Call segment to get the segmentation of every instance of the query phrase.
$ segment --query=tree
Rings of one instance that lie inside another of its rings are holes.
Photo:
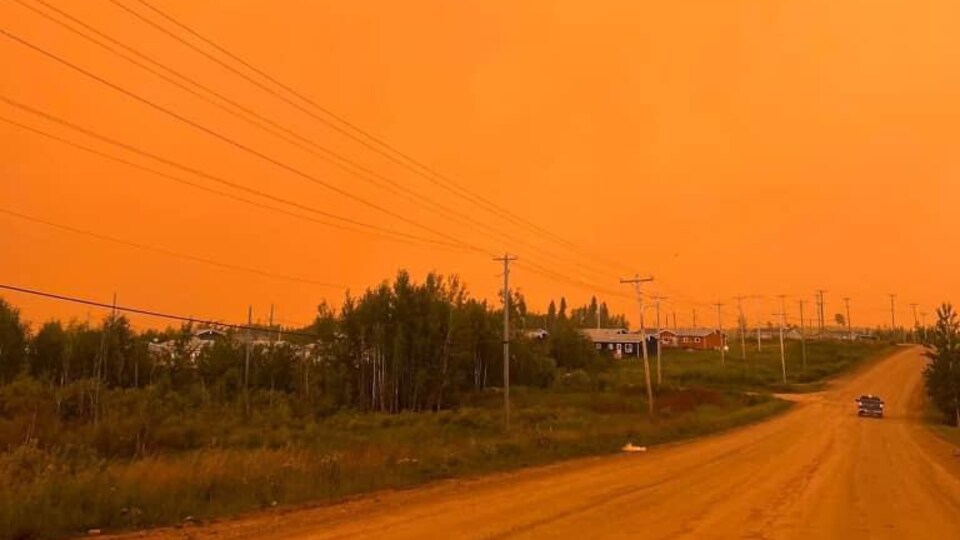
[[[33,340],[33,346],[31,349],[29,371],[31,377],[53,383],[66,384],[68,339],[67,334],[59,321],[52,321],[43,325]]]
[[[552,332],[556,329],[557,315],[557,310],[555,302],[552,299],[548,307],[547,316],[547,329]]]
[[[845,316],[841,313],[837,313],[834,319],[838,326],[845,327],[846,325],[846,320]]]
[[[557,316],[559,321],[565,321],[567,318],[567,304],[565,298],[561,297]]]
[[[926,353],[931,362],[925,369],[924,374],[927,392],[936,408],[943,414],[947,423],[960,427],[960,323],[956,312],[951,304],[944,303],[937,310],[938,320],[930,340],[932,350]]]
[[[21,321],[19,311],[2,299],[0,299],[0,383],[10,382],[19,374],[24,367],[27,354],[27,344],[28,334],[26,325]]]

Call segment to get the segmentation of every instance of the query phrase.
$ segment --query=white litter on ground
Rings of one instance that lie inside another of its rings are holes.
[[[643,452],[647,451],[647,447],[643,446],[635,446],[631,441],[621,448],[624,453],[625,452],[630,453]]]

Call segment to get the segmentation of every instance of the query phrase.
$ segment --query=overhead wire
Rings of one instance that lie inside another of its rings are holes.
[[[141,4],[166,20],[267,80],[368,139],[364,139],[306,108],[266,85],[198,47],[192,43],[133,9],[118,0],[109,1],[131,15],[268,93],[360,144],[400,165],[421,177],[487,210],[533,230],[591,259],[596,258],[596,254],[591,254],[553,232],[493,203],[434,170],[393,146],[350,122],[258,68],[145,0],[138,0]],[[619,261],[613,260],[613,264],[620,265],[624,268]]]
[[[163,255],[217,267],[244,272],[270,278],[329,288],[345,290],[350,288],[344,285],[325,282],[303,277],[284,274],[236,264],[223,262],[208,258],[188,254],[165,248],[154,246],[95,232],[33,216],[5,208],[0,207],[0,213],[26,221],[69,232],[75,234]]]
[[[230,193],[217,190],[101,151],[16,121],[0,115],[0,120],[17,127],[60,143],[125,165],[170,180],[261,208],[298,218],[317,222],[329,226],[344,229],[339,224],[326,222],[240,197]],[[53,115],[0,95],[0,100],[28,112],[34,113],[41,117],[76,130],[88,136],[181,169],[222,182],[237,189],[246,189],[243,186],[180,164],[108,137]],[[600,291],[604,289],[549,270],[534,263],[529,264],[533,272],[563,283],[574,284],[584,289]],[[387,237],[394,240],[408,242],[415,240],[438,242],[431,239],[411,238],[413,239]],[[303,205],[282,199],[277,200],[299,207]],[[345,228],[348,230],[361,233],[373,233],[359,229]],[[256,190],[249,190],[256,194],[264,195]]]
[[[55,300],[139,315],[224,328],[247,331],[266,332],[274,334],[305,337],[317,339],[319,335],[303,332],[266,328],[259,326],[223,322],[212,319],[207,319],[168,313],[154,310],[94,301],[73,296],[6,284],[0,284],[0,289]]]
[[[163,80],[261,129],[353,175],[378,187],[427,207],[460,224],[483,229],[486,233],[503,240],[526,245],[529,249],[554,260],[573,265],[596,275],[601,275],[596,269],[577,260],[571,262],[546,250],[535,243],[515,237],[464,213],[453,210],[393,179],[383,175],[288,128],[171,67],[112,37],[74,16],[42,0],[33,0],[53,12],[116,46],[112,46],[23,0],[14,0],[20,5],[110,52]],[[167,75],[115,48],[121,48],[172,75]],[[179,81],[182,80],[208,94],[202,93]]]
[[[77,65],[56,54],[49,51],[20,37],[5,29],[0,28],[0,34],[57,62],[93,80],[186,124],[264,160],[280,168],[329,188],[335,192],[342,194],[420,228],[459,243],[477,252],[482,252],[481,248],[461,241],[452,236],[404,217],[394,212],[326,182],[231,138],[211,128],[205,126],[124,88]],[[599,288],[593,285],[583,285],[586,289],[594,290]]]
[[[24,40],[0,27],[0,33],[65,65],[87,76],[139,101],[149,105],[153,108],[160,110],[178,119],[182,119],[190,125],[195,126],[202,131],[212,134],[224,140],[231,141],[233,140],[185,118],[178,114],[137,95],[94,74],[50,52]],[[1,100],[22,109],[37,113],[47,118],[52,118],[36,109],[6,97],[0,96]],[[180,168],[184,168],[179,164],[175,164],[169,160],[151,154],[151,157]],[[190,168],[194,174],[200,174],[207,178],[214,179],[218,177]],[[482,249],[470,244],[460,241],[459,243],[481,253]],[[119,141],[111,140],[110,142],[129,149],[135,148]],[[300,172],[296,169],[277,161],[282,167]],[[592,290],[600,288],[592,285],[584,285],[584,288]],[[456,241],[455,237],[445,234],[441,235]],[[234,143],[241,148],[249,148],[241,143]],[[146,155],[149,154],[136,148],[136,152]],[[263,155],[252,149],[251,151],[256,155]],[[417,223],[412,220],[404,218],[406,222]],[[391,211],[385,210],[392,215],[398,215]],[[276,161],[271,158],[263,156],[270,161]],[[420,226],[432,231],[431,227]],[[74,129],[83,129],[73,125]],[[83,131],[90,134],[93,132]],[[379,205],[374,205],[379,208]]]
[[[217,130],[206,126],[108,80],[3,28],[0,28],[0,34],[61,64],[111,89],[164,114],[201,132],[209,135],[291,174],[321,186],[331,191],[407,224],[453,242],[462,244],[478,251],[482,250],[451,235],[419,222],[324,180],[228,136]]]
[[[252,188],[177,162],[90,130],[62,118],[0,95],[0,101],[50,121],[70,128],[90,137],[170,166],[227,186],[237,190],[338,221],[332,222],[307,216],[245,198],[232,193],[215,189],[90,147],[0,115],[0,120],[9,124],[60,143],[193,188],[235,200],[253,206],[341,230],[381,237],[404,243],[420,243],[447,249],[463,249],[461,246],[434,239],[396,231],[376,225],[341,216]]]

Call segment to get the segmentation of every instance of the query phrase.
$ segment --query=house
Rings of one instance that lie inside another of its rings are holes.
[[[582,329],[583,334],[591,340],[600,353],[612,356],[617,359],[626,357],[639,356],[642,350],[642,341],[639,333],[632,333],[625,329]],[[648,354],[656,352],[657,340],[654,334],[646,333]]]
[[[689,349],[698,350],[719,350],[721,346],[726,346],[726,334],[721,333],[718,329],[700,328],[687,328],[683,329],[665,329],[661,331],[659,337],[664,347]]]
[[[525,331],[524,334],[528,339],[537,340],[541,340],[546,339],[549,335],[548,331],[544,329],[534,329]]]
[[[184,354],[191,362],[195,362],[203,350],[213,346],[216,341],[228,338],[227,334],[219,330],[211,328],[206,328],[197,331],[186,340],[169,340],[162,342],[153,342],[148,344],[148,351],[161,362],[169,362],[176,356]]]

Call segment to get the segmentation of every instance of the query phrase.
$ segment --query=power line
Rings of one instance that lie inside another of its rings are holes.
[[[29,42],[1,28],[0,33],[17,42],[46,56],[106,86],[135,100],[145,104],[199,130],[247,152],[291,173],[329,188],[334,191],[417,227],[442,237],[446,238],[478,252],[485,251],[477,246],[462,241],[453,236],[424,225],[340,188],[258,151],[212,129],[206,127],[167,108],[155,103],[78,66],[59,56]],[[13,102],[7,98],[5,101]]]
[[[117,0],[109,0],[115,5],[145,23],[181,43],[210,60],[247,81],[367,148],[381,155],[423,178],[489,211],[514,222],[531,228],[555,241],[591,258],[596,255],[587,253],[568,240],[505,209],[476,194],[449,178],[439,173],[389,144],[334,113],[231,52],[145,0],[137,0],[158,15],[255,73],[356,132],[362,134],[365,140],[325,118],[316,114],[280,93],[205,51]],[[618,260],[614,262],[624,268]]]
[[[16,35],[0,27],[0,34],[57,62],[132,99],[150,107],[238,149],[250,154],[284,171],[326,188],[331,191],[422,230],[457,243],[462,243],[478,251],[483,251],[478,248],[465,243],[449,234],[418,222],[401,214],[337,186],[314,175],[293,166],[219,132],[110,81]]]
[[[595,284],[586,282],[560,273],[538,264],[527,261],[525,262],[516,262],[514,265],[522,268],[542,276],[547,277],[556,281],[570,284],[581,288],[585,290],[592,291],[623,298],[632,298],[623,293],[614,290],[596,286]]]
[[[90,137],[170,166],[230,187],[235,189],[348,224],[336,223],[309,217],[238,196],[234,194],[218,190],[101,151],[2,116],[0,120],[22,129],[75,148],[181,184],[268,210],[342,230],[379,236],[402,242],[419,242],[441,247],[463,249],[460,245],[450,244],[444,241],[396,231],[338,215],[258,190],[174,161],[111,138],[90,130],[61,118],[0,95],[0,100],[8,104],[41,117],[47,120],[70,128]]]
[[[167,75],[87,33],[82,31],[22,0],[15,0],[20,5],[72,32],[161,79],[235,116],[353,175],[378,187],[427,207],[460,224],[484,229],[487,233],[502,239],[522,243],[545,256],[571,264],[567,261],[541,248],[537,245],[509,235],[464,213],[453,210],[418,192],[357,162],[315,142],[209,87],[173,68],[104,33],[74,16],[42,0],[35,1],[75,24],[144,60],[183,81],[217,98],[212,98]],[[587,266],[575,260],[573,265],[596,272]],[[220,101],[227,103],[234,108],[228,107]]]
[[[334,284],[296,276],[287,275],[205,258],[154,246],[143,244],[136,242],[57,223],[4,208],[0,207],[0,213],[35,223],[108,242],[123,245],[172,257],[232,270],[245,272],[271,278],[331,288],[348,289],[348,287],[338,284]]]
[[[398,241],[410,242],[415,240],[444,247],[460,248],[441,241],[392,231],[385,228],[356,221],[349,218],[344,218],[285,199],[268,194],[176,162],[95,132],[61,118],[10,99],[0,95],[0,100],[48,120],[78,131],[88,136],[160,162],[237,189],[299,208],[371,228],[382,236]],[[20,128],[72,147],[176,182],[262,208],[294,217],[349,231],[371,234],[375,233],[323,221],[240,197],[233,194],[213,189],[161,171],[123,159],[7,118],[0,116],[0,120]],[[560,282],[570,283],[591,290],[597,290],[596,286],[564,275],[531,262],[530,270]],[[610,290],[608,294],[621,296],[623,294]],[[395,238],[391,235],[399,235],[403,238]]]
[[[107,309],[134,314],[183,322],[228,328],[237,330],[258,331],[264,331],[262,327],[222,322],[209,319],[204,319],[161,312],[154,310],[104,303],[61,294],[37,290],[5,284],[0,284],[0,289],[66,302]],[[272,332],[294,336],[307,337],[317,339],[318,335],[300,332],[281,330]]]

